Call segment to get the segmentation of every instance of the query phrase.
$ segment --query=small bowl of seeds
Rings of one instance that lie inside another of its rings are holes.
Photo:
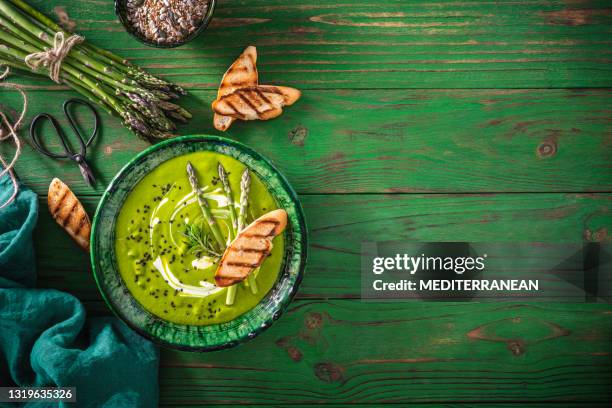
[[[216,0],[115,0],[115,13],[128,32],[138,40],[148,45],[163,48],[177,47],[194,39],[207,27],[213,16]]]

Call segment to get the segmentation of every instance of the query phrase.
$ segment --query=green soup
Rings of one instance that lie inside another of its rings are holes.
[[[115,246],[119,272],[134,298],[149,312],[171,322],[193,325],[206,325],[227,322],[251,309],[260,302],[276,281],[283,259],[284,243],[282,234],[274,239],[272,252],[256,273],[257,290],[255,294],[245,282],[237,284],[235,300],[231,306],[226,305],[227,288],[214,287],[214,275],[217,265],[204,262],[190,251],[185,234],[188,224],[207,228],[195,195],[192,191],[185,171],[188,160],[196,168],[200,187],[227,241],[231,226],[228,204],[218,177],[217,166],[220,162],[228,172],[234,203],[238,204],[240,196],[240,179],[245,166],[234,158],[213,152],[196,152],[171,159],[161,164],[141,180],[129,194],[119,213],[115,229]],[[248,222],[276,208],[276,202],[263,183],[251,171],[251,184],[249,198]]]

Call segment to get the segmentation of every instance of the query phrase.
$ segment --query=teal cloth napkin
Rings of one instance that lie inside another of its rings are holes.
[[[60,404],[60,406],[95,407],[155,407],[158,403],[158,351],[155,346],[135,333],[116,318],[94,318],[86,320],[85,311],[81,303],[72,295],[51,289],[35,289],[36,271],[32,235],[37,219],[38,203],[36,194],[22,185],[16,200],[11,205],[0,211],[0,386],[49,386],[76,387],[77,404]],[[12,193],[10,180],[3,176],[0,180],[0,203]],[[32,406],[58,406],[58,403],[32,403]]]

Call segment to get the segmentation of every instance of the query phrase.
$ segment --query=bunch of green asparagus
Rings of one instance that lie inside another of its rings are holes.
[[[95,46],[85,41],[74,45],[62,62],[59,80],[104,109],[109,113],[119,115],[126,126],[142,138],[149,141],[171,137],[176,127],[176,122],[186,122],[192,115],[173,101],[186,93],[181,87],[153,76],[136,66],[110,52]],[[33,72],[25,61],[27,56],[53,49],[55,36],[59,31],[66,38],[72,36],[50,19],[22,0],[0,0],[0,66],[6,66],[20,71]],[[36,69],[36,74],[48,75],[48,69]]]
[[[218,254],[222,254],[227,246],[217,222],[210,208],[199,187],[198,178],[192,165],[188,161],[186,169],[189,182],[198,201],[203,217],[207,224],[211,235],[204,233],[202,228],[197,229],[198,233],[194,234],[194,229],[188,227],[185,235],[190,242],[190,247],[195,247],[200,252],[218,261]],[[250,188],[251,183],[249,170],[245,169],[241,177],[240,192],[240,200],[238,204],[238,212],[237,214],[227,172],[220,162],[217,169],[219,177],[229,210],[229,215],[231,226],[229,240],[233,239],[246,227]],[[256,278],[259,268],[250,274],[244,282],[255,295],[258,291]],[[227,288],[226,302],[228,306],[234,303],[236,292],[236,284]]]

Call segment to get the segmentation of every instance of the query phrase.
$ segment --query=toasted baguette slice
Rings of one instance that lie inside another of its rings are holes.
[[[262,264],[266,257],[270,254],[272,247],[272,239],[276,236],[283,232],[287,224],[287,212],[281,208],[267,213],[255,220],[241,232],[228,247],[224,253],[215,274],[215,281],[218,287],[225,287],[230,286],[243,280],[254,270]]]
[[[217,99],[229,94],[242,87],[249,86],[254,86],[258,84],[258,74],[256,66],[257,52],[255,46],[249,46],[243,52],[228,69],[225,73],[221,81],[218,91]],[[215,128],[221,131],[227,130],[236,118],[225,116],[215,113],[213,121]]]
[[[236,119],[232,117],[220,115],[216,113],[214,113],[213,123],[215,128],[218,130],[223,131],[227,130],[232,124]]]
[[[301,95],[300,91],[293,88],[281,86],[260,85],[241,88],[231,93],[220,98],[213,103],[213,110],[218,114],[244,120],[266,120],[274,118],[278,116],[282,113],[282,106],[291,105],[297,101]]]
[[[90,242],[91,222],[81,203],[67,185],[57,178],[54,178],[51,182],[48,193],[48,207],[51,214],[55,220],[70,236],[80,247],[87,251],[89,250]]]

